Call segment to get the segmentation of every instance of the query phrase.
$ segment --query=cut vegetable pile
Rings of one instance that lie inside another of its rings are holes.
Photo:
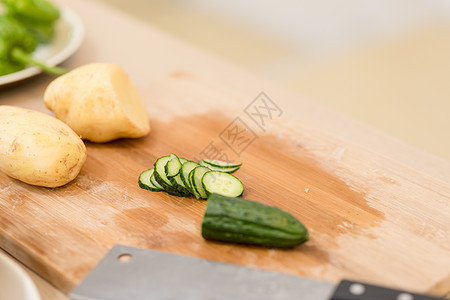
[[[204,239],[226,242],[240,243],[267,247],[282,248],[294,247],[303,243],[309,239],[309,233],[302,223],[290,214],[275,207],[271,207],[254,201],[238,198],[243,192],[243,185],[241,181],[231,174],[239,169],[242,164],[233,164],[216,160],[202,159],[198,163],[184,158],[180,158],[174,154],[157,158],[153,168],[143,171],[139,177],[139,186],[144,189],[157,192],[164,191],[172,195],[181,196],[194,196],[198,199],[207,199],[208,201],[202,224],[202,235]]]
[[[143,171],[139,177],[139,186],[144,189],[157,192],[164,191],[172,195],[184,197],[194,196],[198,199],[206,199],[210,195],[214,193],[230,197],[239,197],[243,192],[244,187],[240,180],[231,174],[239,169],[242,164],[233,164],[217,160],[201,159],[198,163],[184,158],[180,158],[174,154],[160,157],[156,161],[153,168]]]

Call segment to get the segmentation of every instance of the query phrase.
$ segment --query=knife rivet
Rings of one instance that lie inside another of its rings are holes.
[[[414,299],[413,295],[406,293],[402,293],[397,296],[397,300],[414,300]]]
[[[360,295],[364,294],[365,290],[365,286],[359,283],[354,283],[349,286],[349,292],[353,295]]]
[[[118,256],[118,260],[121,262],[128,262],[130,261],[132,256],[130,254],[126,253],[122,254]]]

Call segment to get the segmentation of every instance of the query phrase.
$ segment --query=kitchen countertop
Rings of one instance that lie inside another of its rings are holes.
[[[299,118],[338,137],[362,146],[428,175],[443,182],[450,182],[450,163],[435,156],[413,147],[363,123],[350,119],[331,109],[297,96],[277,85],[257,77],[229,62],[224,61],[166,34],[144,23],[108,6],[85,0],[74,1],[60,0],[56,3],[70,6],[82,19],[86,28],[86,36],[80,49],[63,66],[70,68],[92,62],[114,62],[123,66],[137,86],[145,85],[149,80],[161,77],[171,72],[182,70],[194,70],[196,74],[234,88],[250,99],[263,90],[277,100],[286,111],[295,112]],[[46,75],[42,75],[22,83],[0,91],[0,103],[20,106],[47,112],[42,102],[43,91],[53,77]],[[63,293],[54,288],[37,275],[30,271],[32,278],[37,285],[44,299],[63,299],[67,298]]]

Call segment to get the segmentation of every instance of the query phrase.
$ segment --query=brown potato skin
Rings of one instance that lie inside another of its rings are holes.
[[[149,120],[145,108],[137,91],[124,70],[118,64],[102,63],[94,63],[79,67],[57,78],[49,84],[44,94],[44,102],[47,108],[51,110],[57,118],[69,125],[83,139],[100,143],[111,141],[120,138],[135,138],[142,137],[148,134],[150,130]]]
[[[74,179],[79,173],[87,157],[87,150],[81,138],[69,127],[58,119],[40,112],[7,105],[0,105],[0,171],[11,177],[32,185],[47,187],[58,187],[66,184]]]

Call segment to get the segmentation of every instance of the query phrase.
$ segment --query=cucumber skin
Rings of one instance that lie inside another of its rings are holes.
[[[182,192],[181,192],[174,187],[172,186],[167,185],[163,179],[159,176],[158,172],[155,171],[154,174],[155,180],[164,188],[164,192],[165,191],[171,195],[182,197],[186,197],[190,195]]]
[[[182,194],[186,194],[184,195],[189,196],[191,195],[191,192],[186,188],[182,186],[176,181],[175,177],[179,176],[180,175],[176,175],[176,176],[168,178],[169,180],[177,190],[178,191]],[[181,176],[180,179],[181,181]]]
[[[229,163],[224,161],[207,159],[202,159],[200,160],[207,164],[215,167],[224,168],[239,168],[242,164],[243,163],[233,164]],[[221,163],[223,164],[220,164]]]
[[[140,174],[140,175],[138,179],[138,184],[140,188],[151,191],[156,192],[164,191],[164,190],[158,187],[154,186],[152,182],[151,182],[149,177],[149,181],[150,181],[148,184],[143,182],[142,177],[145,173],[150,171],[153,169],[149,169],[144,171]],[[152,176],[154,172],[154,168],[152,174]]]
[[[165,174],[171,185],[168,189],[172,191],[176,190],[175,194],[178,195],[179,193],[180,197],[182,195],[189,196],[191,195],[190,191],[183,186],[181,185],[177,182],[175,177],[180,176],[181,168],[182,165],[179,158],[174,154],[171,154],[170,156],[172,160],[174,156],[180,163],[180,167],[175,175],[169,176],[169,170],[168,166],[170,162],[170,160],[167,162],[164,168],[165,172]],[[180,179],[181,181],[181,176]]]
[[[211,194],[209,198],[202,224],[202,235],[205,239],[254,245],[279,248],[291,248],[306,242],[309,238],[309,233],[303,224],[292,215],[275,207],[268,206],[257,202],[239,198],[228,197],[216,194]]]
[[[156,187],[150,186],[140,182],[141,181],[138,181],[139,187],[143,189],[155,192],[160,192],[165,190],[161,189],[160,189]]]
[[[182,166],[180,174],[181,175],[181,179],[185,185],[188,190],[194,195],[195,195],[195,192],[191,186],[189,179],[190,172],[189,171],[188,177],[188,178],[185,177],[183,171],[183,166]],[[196,166],[199,166],[199,164],[195,162],[191,161],[187,161],[186,163],[196,164]],[[190,170],[191,171],[196,168],[194,167]]]
[[[203,175],[210,171],[211,170],[206,167],[201,166],[194,168],[191,172],[193,173],[192,178],[192,180],[193,190],[194,188],[198,195],[201,199],[206,199],[208,196],[203,186],[202,179],[200,179],[200,181],[198,185],[197,184],[196,179],[195,177],[198,172],[204,172],[202,175],[203,178]]]
[[[231,167],[222,167],[213,165],[203,160],[200,160],[199,164],[202,166],[206,167],[214,171],[218,171],[226,173],[231,173],[229,174],[236,172],[240,167],[240,165],[235,166]]]

